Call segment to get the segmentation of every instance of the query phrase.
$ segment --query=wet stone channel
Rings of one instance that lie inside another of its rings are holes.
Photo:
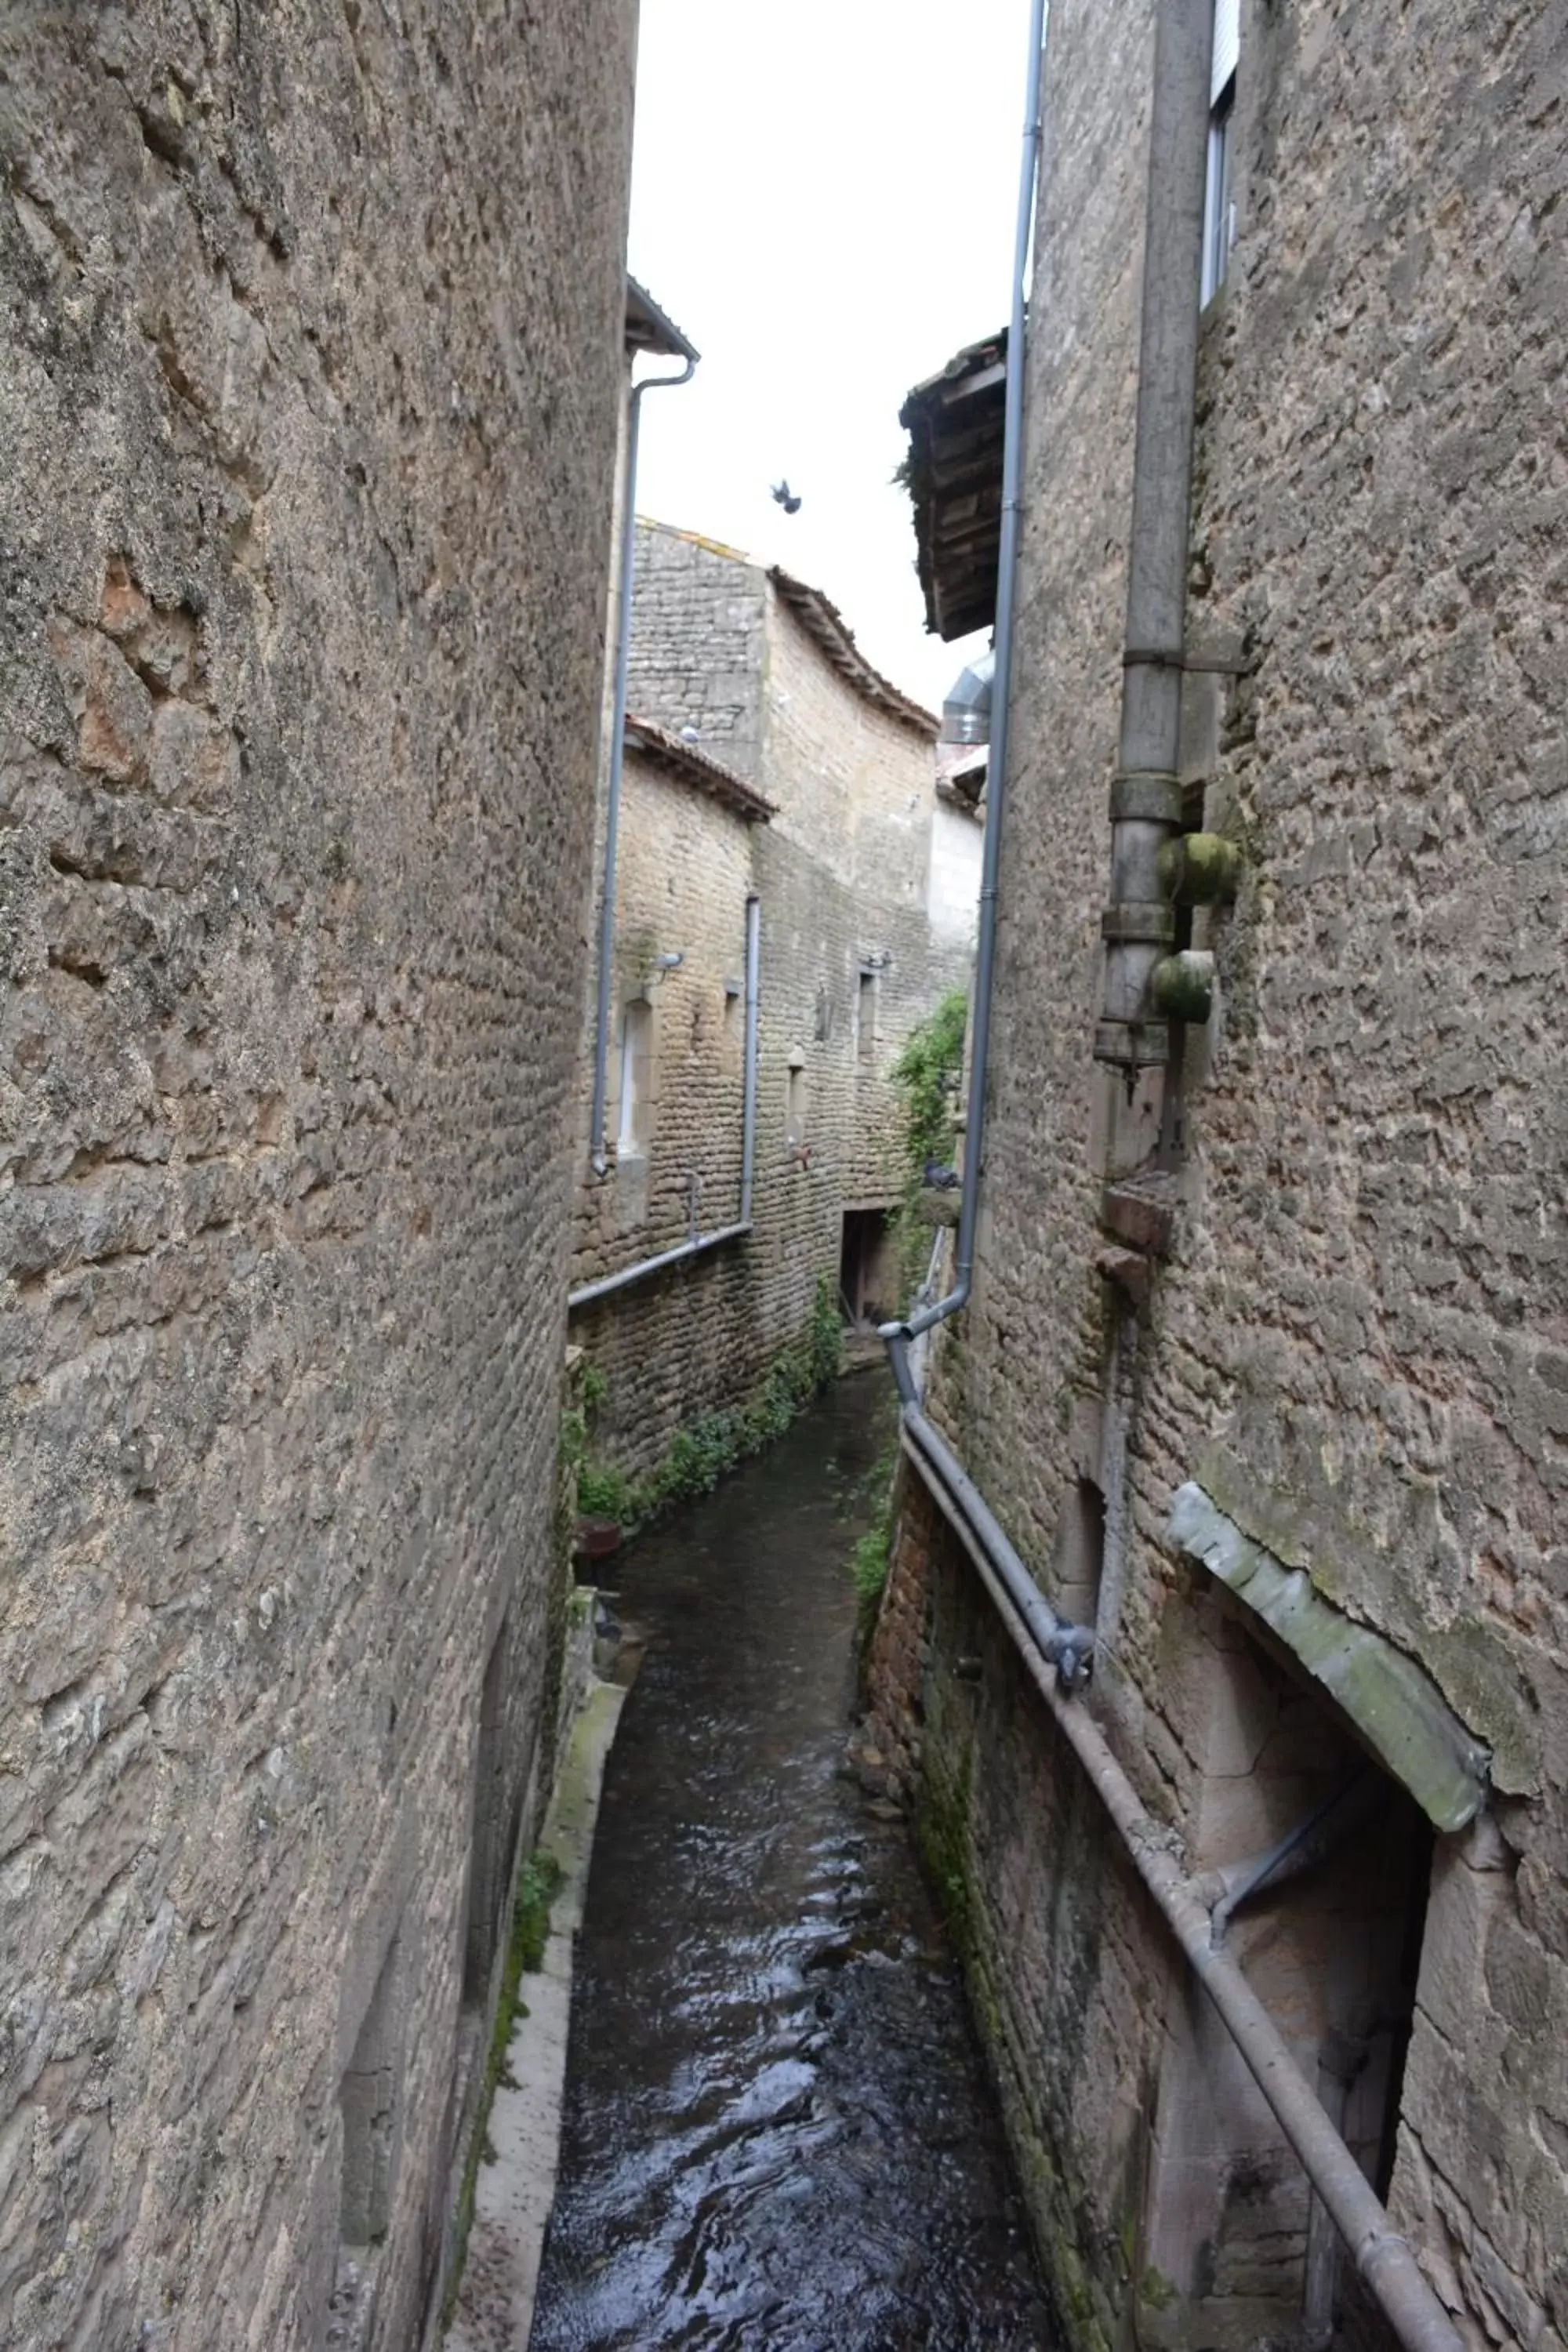
[[[901,1823],[841,1772],[853,1700],[853,1604],[844,1554],[868,1516],[863,1480],[891,1426],[883,1382],[872,1372],[843,1381],[765,1456],[614,1564],[621,1613],[648,1635],[606,1777],[574,1999],[561,2179],[540,2284],[531,2352],[1050,2352],[1056,2342],[952,1958]]]

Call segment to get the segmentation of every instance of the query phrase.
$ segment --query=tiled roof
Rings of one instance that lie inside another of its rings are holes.
[[[723,803],[747,821],[766,823],[777,806],[738,774],[693,744],[655,722],[627,715],[624,737],[625,746]]]
[[[787,604],[829,660],[865,699],[932,742],[941,730],[938,719],[884,678],[863,656],[847,623],[826,595],[775,566],[767,574],[782,599]]]

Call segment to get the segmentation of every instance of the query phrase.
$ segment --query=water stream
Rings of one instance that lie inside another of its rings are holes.
[[[1053,2332],[956,1972],[901,1823],[841,1771],[851,1706],[853,1603],[843,1557],[867,1514],[861,1485],[888,1429],[884,1384],[872,1373],[843,1381],[765,1456],[613,1565],[622,1614],[647,1631],[647,1650],[608,1768],[574,2000],[562,2176],[541,2279],[531,2352],[1050,2352]]]

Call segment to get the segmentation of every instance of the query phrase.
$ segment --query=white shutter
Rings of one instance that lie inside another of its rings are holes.
[[[1239,0],[1215,0],[1211,86],[1211,106],[1217,100],[1226,85],[1237,71],[1239,53]]]

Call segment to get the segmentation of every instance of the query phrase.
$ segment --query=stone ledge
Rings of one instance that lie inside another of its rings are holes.
[[[1180,1549],[1199,1560],[1267,1624],[1330,1694],[1439,1831],[1457,1832],[1475,1817],[1487,1797],[1489,1756],[1452,1711],[1425,1669],[1377,1633],[1351,1620],[1318,1592],[1305,1569],[1290,1569],[1244,1533],[1195,1483],[1182,1486],[1173,1501],[1168,1531]]]

